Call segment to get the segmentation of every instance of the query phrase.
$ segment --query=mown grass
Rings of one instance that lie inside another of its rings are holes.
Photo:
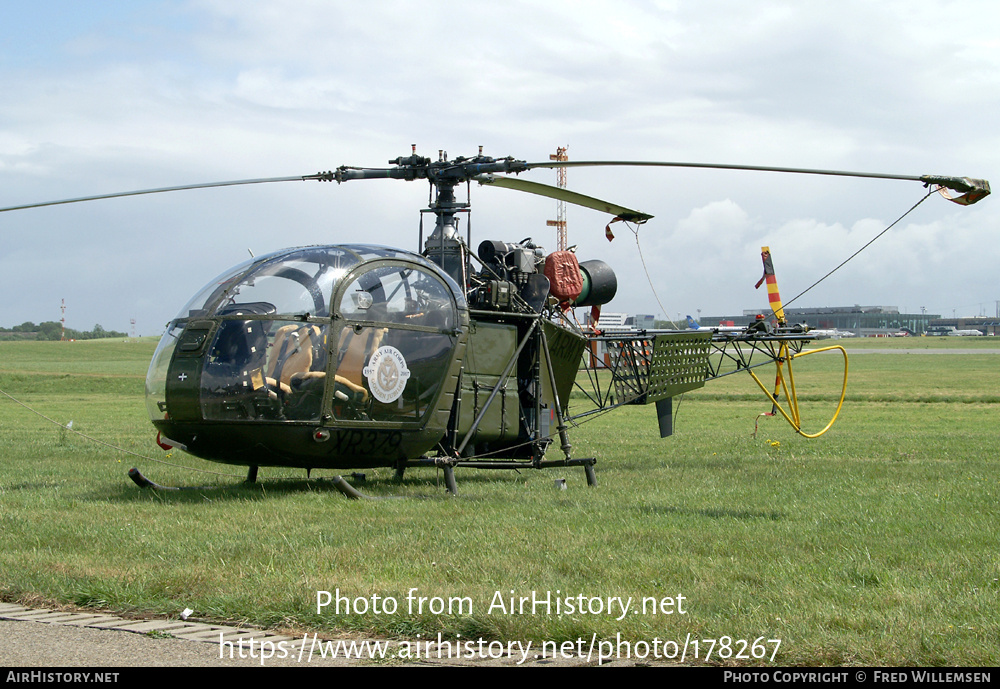
[[[834,430],[816,441],[800,438],[782,420],[757,416],[771,407],[745,375],[719,380],[679,401],[675,437],[659,439],[652,407],[630,407],[586,423],[571,434],[574,457],[597,456],[599,488],[587,489],[582,469],[523,473],[458,471],[460,497],[448,498],[433,471],[410,471],[402,484],[394,483],[391,470],[369,470],[362,491],[386,500],[350,502],[321,481],[305,482],[302,472],[262,469],[258,487],[241,487],[242,471],[174,453],[167,461],[229,475],[198,474],[126,455],[61,430],[5,398],[0,398],[0,594],[9,599],[53,601],[139,614],[175,615],[187,606],[203,617],[269,626],[407,637],[443,634],[538,641],[601,638],[638,640],[731,637],[781,639],[778,664],[995,665],[1000,659],[1000,552],[996,423],[1000,354],[922,354],[923,337],[903,354],[853,354],[847,403]],[[162,460],[141,396],[145,371],[154,343],[0,343],[0,390],[93,437]],[[564,596],[684,597],[685,615],[508,614],[489,607],[494,597],[558,591]],[[825,425],[839,390],[838,357],[816,354],[795,368],[807,424]],[[338,589],[350,598],[394,598],[399,607],[393,614],[316,612],[316,591]],[[470,598],[473,607],[454,614],[407,611],[407,594],[415,587],[419,596]],[[160,483],[206,486],[180,494],[140,492],[124,475],[134,463]],[[993,342],[948,339],[947,345],[977,351]],[[901,347],[865,339],[848,348]],[[567,477],[568,491],[555,490],[556,477]]]

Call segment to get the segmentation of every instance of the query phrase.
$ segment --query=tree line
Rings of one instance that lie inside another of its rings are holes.
[[[67,339],[82,340],[108,338],[128,338],[128,333],[104,329],[100,324],[96,324],[91,331],[81,331],[67,327],[63,336],[63,326],[60,322],[50,321],[44,322],[37,325],[29,321],[10,328],[0,327],[0,340],[59,340],[64,336]]]

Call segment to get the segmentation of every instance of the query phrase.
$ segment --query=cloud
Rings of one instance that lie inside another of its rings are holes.
[[[226,0],[194,0],[178,4],[134,4],[125,12],[81,10],[72,2],[50,16],[14,11],[0,28],[0,186],[3,205],[127,189],[228,179],[304,174],[344,164],[378,166],[418,145],[421,154],[471,155],[481,143],[491,155],[540,160],[567,143],[571,159],[689,160],[994,177],[1000,53],[991,30],[999,10],[992,3],[967,3],[958,9],[920,2],[841,5],[641,2],[471,3],[245,3]],[[414,249],[418,210],[428,200],[425,184],[375,181],[200,191],[0,216],[0,291],[0,325],[47,318],[66,295],[87,328],[95,322],[122,330],[130,315],[160,325],[207,279],[248,254],[303,243],[364,239]],[[666,310],[736,311],[753,305],[761,244],[771,242],[788,291],[803,288],[920,198],[912,184],[713,171],[573,169],[570,188],[655,214],[640,231],[642,251]],[[983,261],[993,260],[998,213],[992,199],[963,210],[934,197],[842,271],[847,280],[836,290],[824,283],[808,295],[817,302],[921,300],[939,310],[999,297]],[[606,216],[571,208],[569,230],[583,257],[605,256],[623,279],[619,310],[658,311],[627,229],[610,247],[602,237]],[[543,222],[554,215],[554,204],[505,191],[473,189],[475,240],[535,238],[546,246],[555,242]],[[119,274],[129,289],[106,289],[100,275]],[[538,170],[529,178],[553,184],[554,174]],[[78,272],[83,254],[94,272]]]

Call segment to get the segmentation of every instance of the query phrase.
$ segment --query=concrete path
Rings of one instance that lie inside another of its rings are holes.
[[[489,649],[473,658],[461,657],[458,647],[424,642],[416,648],[414,642],[378,641],[385,658],[371,659],[371,654],[378,655],[374,640],[352,639],[328,640],[309,634],[296,638],[262,630],[179,620],[132,620],[104,613],[27,608],[16,604],[0,603],[0,662],[8,673],[10,668],[105,668],[109,672],[140,667],[266,667],[421,666],[447,665],[480,666],[597,666],[596,659],[574,658],[544,659],[533,654],[496,656],[495,649]],[[604,666],[663,665],[659,662],[614,661]],[[418,650],[418,658],[399,659],[403,647]]]
[[[353,664],[344,658],[336,660],[315,658],[307,663],[290,656],[297,653],[302,640],[253,629],[243,629],[179,620],[131,620],[112,615],[27,608],[17,605],[0,603],[0,657],[6,667],[90,667],[94,668],[171,667],[261,666],[262,649],[267,656],[270,648],[285,642],[286,658],[277,658],[278,652],[263,660],[265,666],[315,665],[324,666]]]

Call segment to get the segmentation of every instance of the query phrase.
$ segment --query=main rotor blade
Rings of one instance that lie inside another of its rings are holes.
[[[627,221],[643,223],[654,216],[602,200],[558,187],[516,178],[487,174],[474,177],[481,185],[489,185],[507,188],[543,196],[608,213]]]
[[[773,172],[886,179],[922,182],[926,185],[934,184],[965,194],[959,199],[944,195],[950,200],[969,205],[991,194],[988,180],[970,178],[934,175],[907,175],[782,167],[659,161],[543,161],[534,163],[526,163],[527,169],[542,168],[594,167],[617,166],[699,168]]]
[[[185,185],[105,194],[51,201],[1,208],[0,212],[67,204],[105,199],[195,189],[292,181],[299,181],[314,180],[329,181],[331,173],[318,173],[314,175],[238,180]]]

